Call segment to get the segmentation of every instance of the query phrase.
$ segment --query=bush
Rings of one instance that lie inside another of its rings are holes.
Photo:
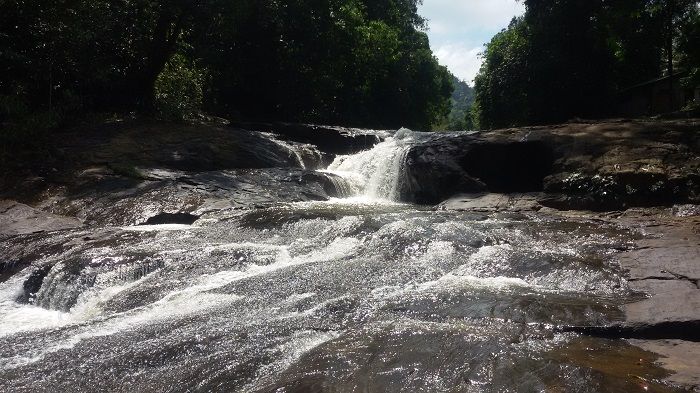
[[[156,81],[155,88],[155,105],[159,116],[164,120],[181,121],[189,119],[200,112],[203,99],[203,87],[205,80],[206,72],[180,54],[177,54],[168,62]]]
[[[48,141],[49,133],[60,123],[60,116],[56,111],[38,110],[32,112],[21,94],[15,95],[0,95],[0,178],[7,176],[10,171],[31,164],[38,159],[47,159],[50,155],[50,147]]]

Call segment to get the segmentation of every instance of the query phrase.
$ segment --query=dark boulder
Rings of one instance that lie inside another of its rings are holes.
[[[408,153],[406,161],[405,177],[400,185],[400,200],[422,204],[435,204],[453,195],[460,193],[470,193],[486,191],[486,185],[468,174],[460,164],[464,156],[466,147],[475,142],[475,138],[468,136],[458,136],[436,138],[413,146]]]
[[[40,290],[44,280],[50,271],[53,267],[53,265],[46,265],[38,268],[33,271],[23,284],[22,291],[16,300],[19,303],[32,303],[35,296]]]
[[[191,225],[199,219],[199,216],[187,213],[162,213],[155,216],[149,218],[145,223],[145,225],[151,225],[174,224]]]
[[[607,211],[638,207],[665,206],[688,203],[700,203],[700,133],[697,121],[643,122],[617,121],[590,123],[574,123],[552,126],[497,130],[469,134],[451,133],[426,138],[411,149],[407,162],[407,178],[401,194],[403,200],[433,204],[460,193],[492,192],[509,194],[528,192],[543,192],[540,204],[562,210],[582,210]]]
[[[467,173],[485,183],[489,191],[499,193],[512,193],[535,192],[542,191],[544,178],[551,173],[555,157],[551,147],[540,141],[523,141],[487,142],[472,144],[461,161],[461,166]]]
[[[449,134],[422,142],[411,148],[407,158],[406,179],[401,189],[402,200],[425,204],[433,204],[438,203],[456,194],[485,192],[516,193],[541,191],[543,187],[543,179],[550,173],[554,159],[554,153],[546,144],[539,142],[491,142],[473,136]]]

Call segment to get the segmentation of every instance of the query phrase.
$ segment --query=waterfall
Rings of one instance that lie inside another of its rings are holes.
[[[391,137],[373,147],[372,149],[351,155],[338,156],[325,171],[344,177],[351,184],[357,184],[361,195],[368,198],[396,201],[400,199],[401,186],[404,178],[406,158],[415,139],[414,133],[410,130],[402,128]]]

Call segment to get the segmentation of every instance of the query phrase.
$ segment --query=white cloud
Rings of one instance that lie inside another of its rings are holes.
[[[439,60],[440,64],[444,65],[456,76],[460,79],[465,81],[473,86],[473,80],[482,64],[482,60],[479,55],[483,50],[482,46],[471,48],[461,43],[446,43],[434,50],[434,54]]]
[[[448,27],[450,31],[459,30],[475,30],[480,29],[487,30],[500,29],[506,26],[514,16],[523,14],[525,7],[523,2],[514,0],[425,0],[420,11],[423,16],[444,26]]]
[[[433,50],[440,63],[448,67],[455,75],[471,84],[482,62],[478,55],[483,49],[483,45],[489,41],[491,37],[509,24],[513,17],[521,15],[525,12],[525,7],[522,1],[510,0],[425,0],[419,11],[422,16],[428,19],[428,33]]]

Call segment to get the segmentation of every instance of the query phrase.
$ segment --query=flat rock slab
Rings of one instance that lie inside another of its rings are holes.
[[[51,231],[75,228],[82,225],[81,221],[75,218],[58,215],[50,213],[10,200],[0,200],[0,235],[14,235],[27,234],[46,231]]]
[[[494,212],[509,211],[513,212],[530,211],[538,211],[543,207],[537,202],[541,195],[538,193],[523,193],[507,194],[489,193],[487,194],[464,194],[456,196],[445,201],[437,207],[441,210],[472,211],[485,212]]]
[[[653,216],[639,216],[632,211],[620,217],[620,222],[645,234],[644,238],[637,241],[637,248],[619,256],[620,266],[628,271],[631,289],[649,294],[649,298],[625,306],[628,323],[646,323],[650,324],[666,322],[700,320],[700,232],[700,216],[688,216],[680,217],[668,214]]]
[[[697,390],[700,386],[700,343],[677,340],[630,340],[630,344],[634,345],[647,351],[653,352],[661,356],[657,361],[663,368],[673,372],[673,374],[665,379],[673,383],[693,387]]]
[[[689,321],[700,320],[700,291],[697,286],[689,282],[681,280],[646,280],[630,283],[631,289],[650,294],[652,296],[644,300],[626,305],[625,309],[627,324],[643,324],[652,325],[667,322]]]
[[[700,320],[700,236],[700,218],[697,214],[697,206],[685,206],[658,214],[649,214],[645,212],[628,211],[619,218],[621,223],[642,232],[645,236],[637,242],[637,249],[621,254],[619,259],[621,266],[628,271],[631,289],[648,294],[648,298],[624,306],[627,326],[644,325],[648,326],[682,324]],[[658,363],[673,374],[666,379],[670,382],[690,387],[696,390],[700,389],[700,343],[680,340],[634,340],[629,340],[631,344],[660,355]]]

